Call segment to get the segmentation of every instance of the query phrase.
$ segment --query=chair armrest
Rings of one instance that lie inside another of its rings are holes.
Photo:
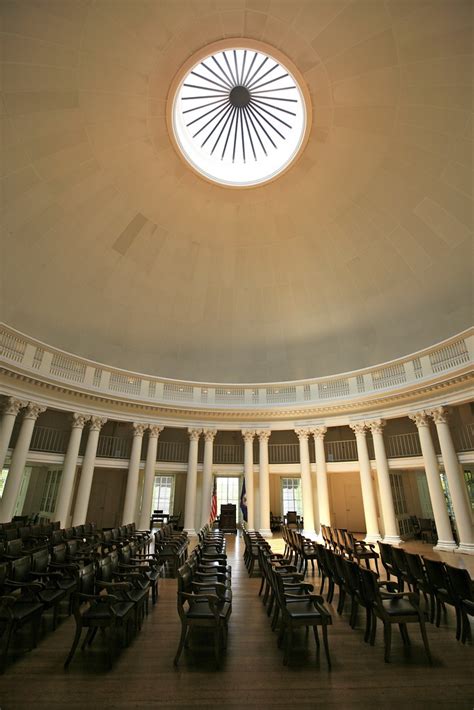
[[[128,582],[105,582],[100,580],[96,582],[97,586],[107,590],[110,589],[114,589],[118,590],[129,591],[132,589],[132,585]]]
[[[40,591],[44,589],[44,585],[40,582],[17,582],[10,580],[5,580],[4,584],[6,588],[7,587],[14,589],[29,589],[33,590]]]

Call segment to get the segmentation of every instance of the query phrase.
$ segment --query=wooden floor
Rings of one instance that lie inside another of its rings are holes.
[[[37,649],[9,659],[5,674],[0,677],[0,710],[72,710],[164,708],[339,708],[346,710],[372,708],[393,708],[410,710],[433,708],[473,710],[474,704],[474,654],[472,646],[463,646],[455,640],[454,616],[451,610],[439,629],[428,624],[428,633],[435,666],[428,665],[417,629],[410,630],[412,645],[407,653],[396,630],[393,634],[391,664],[384,664],[380,622],[375,647],[363,643],[362,614],[356,631],[349,628],[347,612],[340,617],[336,614],[337,594],[332,605],[333,625],[329,630],[333,670],[328,672],[324,654],[317,658],[312,636],[299,635],[292,665],[286,668],[258,593],[260,578],[249,578],[242,561],[243,539],[228,535],[228,555],[233,571],[233,612],[230,622],[229,647],[220,671],[215,671],[212,655],[204,642],[184,651],[178,669],[172,665],[181,627],[176,608],[176,581],[168,578],[161,581],[160,599],[146,620],[141,632],[128,648],[119,653],[111,670],[107,669],[100,636],[85,653],[78,650],[67,673],[62,668],[72,640],[75,625],[73,619],[64,619],[55,632],[45,631]],[[282,551],[281,539],[273,539],[274,551]],[[474,561],[466,556],[458,556],[470,569]],[[319,580],[310,573],[309,578],[319,590]]]

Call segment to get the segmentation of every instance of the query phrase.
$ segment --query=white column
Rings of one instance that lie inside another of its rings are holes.
[[[83,428],[90,417],[80,413],[73,413],[72,418],[72,427],[67,450],[64,461],[59,492],[58,497],[55,514],[55,519],[59,520],[62,528],[69,526],[69,516],[72,500],[74,483]]]
[[[25,410],[20,431],[13,454],[0,505],[0,522],[7,522],[11,520],[14,510],[23,475],[35,423],[40,413],[44,412],[46,408],[31,402],[29,402]]]
[[[400,545],[402,541],[399,535],[399,531],[396,517],[390,480],[389,466],[383,439],[383,429],[386,423],[382,418],[367,423],[371,430],[373,439],[378,480],[384,527],[384,542],[393,545]]]
[[[313,496],[311,481],[311,473],[309,452],[308,439],[311,432],[307,429],[296,429],[295,431],[299,440],[301,479],[304,526],[304,533],[308,536],[314,537],[315,533],[314,525]]]
[[[212,429],[203,429],[204,439],[204,453],[203,466],[202,489],[201,512],[201,526],[202,526],[209,522],[211,505],[212,489],[212,476],[213,454],[213,444],[217,431]]]
[[[3,414],[0,426],[0,471],[2,470],[4,465],[14,424],[20,409],[26,406],[28,402],[19,400],[9,396],[3,410]]]
[[[148,424],[138,423],[133,423],[133,438],[128,470],[126,490],[122,520],[123,525],[135,522],[136,518],[136,513],[138,493],[138,488],[140,459],[144,432],[148,428]]]
[[[470,508],[465,489],[465,485],[462,477],[460,464],[454,446],[447,418],[447,410],[443,407],[439,407],[430,412],[434,420],[437,430],[445,472],[447,477],[459,538],[458,552],[474,554],[474,533]]]
[[[163,427],[158,425],[150,425],[144,476],[143,492],[139,524],[139,530],[150,530],[150,523],[156,463],[157,453],[158,439]]]
[[[272,533],[270,529],[270,503],[269,480],[268,449],[268,441],[272,432],[265,430],[261,430],[256,432],[259,438],[259,479],[260,501],[260,532],[263,537],[272,537]]]
[[[255,521],[254,520],[254,473],[253,450],[253,442],[255,434],[255,430],[242,430],[242,435],[244,439],[244,472],[246,492],[247,514],[247,524],[249,530],[254,530]]]
[[[364,512],[367,532],[366,533],[365,541],[370,542],[375,542],[381,539],[378,524],[375,498],[372,481],[370,462],[368,452],[366,437],[366,427],[365,423],[350,424],[356,436],[359,466]]]
[[[91,416],[88,437],[85,454],[82,463],[81,474],[72,521],[73,526],[84,524],[86,521],[94,471],[97,448],[100,430],[107,420],[98,416]]]
[[[448,551],[452,551],[456,549],[456,544],[453,538],[446,502],[441,482],[438,462],[431,435],[428,416],[426,412],[422,411],[409,415],[409,417],[417,425],[427,481],[438,538],[438,542],[434,549]]]
[[[198,449],[199,439],[202,429],[188,429],[190,441],[188,459],[188,464],[186,486],[185,503],[184,530],[190,535],[196,535],[195,524],[196,493],[197,481]]]
[[[331,521],[327,472],[327,467],[325,455],[324,441],[324,437],[327,431],[327,426],[317,426],[312,431],[315,443],[316,472],[317,486],[317,493],[319,508],[319,519],[321,525],[331,525]]]

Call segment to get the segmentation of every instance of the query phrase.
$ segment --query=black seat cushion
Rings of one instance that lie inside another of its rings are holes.
[[[19,602],[10,607],[14,620],[21,622],[33,615],[39,613],[43,610],[43,604],[36,602]],[[0,610],[0,617],[4,620],[8,619],[9,617],[5,610]]]
[[[211,619],[215,618],[210,606],[207,600],[198,601],[192,600],[186,616],[190,619]],[[231,606],[229,602],[226,602],[218,604],[219,615],[221,619],[226,619],[230,614],[231,610]]]
[[[42,602],[46,604],[53,604],[59,601],[65,597],[65,590],[61,589],[51,588],[47,588],[40,591],[38,595]]]
[[[286,605],[285,610],[291,618],[298,619],[308,618],[309,620],[320,619],[324,618],[311,601],[292,601]]]
[[[396,599],[383,599],[382,602],[385,611],[390,615],[412,615],[416,617],[418,616],[418,611],[412,604],[409,600],[402,598]]]

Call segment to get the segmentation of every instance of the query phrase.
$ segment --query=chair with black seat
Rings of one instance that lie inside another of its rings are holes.
[[[356,539],[352,533],[348,531],[347,533],[346,540],[348,540],[348,548],[347,552],[350,558],[355,558],[359,563],[363,560],[368,568],[370,569],[370,560],[374,560],[377,573],[377,576],[379,574],[378,563],[379,556],[375,549],[375,545],[367,542]]]
[[[128,630],[130,625],[133,621],[135,606],[132,602],[122,600],[111,594],[95,594],[95,573],[94,564],[90,563],[79,570],[79,591],[73,594],[73,608],[76,625],[76,631],[70,651],[64,664],[65,669],[69,666],[80,640],[83,629],[87,628],[87,633],[81,648],[84,649],[86,645],[91,645],[99,628],[113,631],[122,630],[125,646],[128,642],[129,635]],[[111,634],[109,634],[109,661],[112,662],[112,656],[115,646]],[[125,583],[123,588],[131,586]]]
[[[36,596],[38,601],[42,604],[44,609],[53,609],[53,629],[56,629],[59,610],[59,604],[66,596],[66,591],[59,588],[55,583],[53,574],[47,573],[45,577],[32,571],[32,561],[31,556],[26,556],[21,558],[16,559],[11,562],[9,579],[7,583],[21,587],[26,584],[37,583]]]
[[[394,546],[392,548],[392,557],[397,576],[399,590],[400,592],[404,591],[404,586],[406,583],[410,591],[412,591],[413,582],[405,552],[402,548]]]
[[[461,622],[461,640],[464,645],[468,639],[471,640],[471,632],[469,616],[474,616],[474,582],[471,578],[469,572],[465,569],[454,567],[445,563],[445,566],[449,582],[452,596],[455,602]]]
[[[8,563],[0,563],[0,638],[4,637],[2,650],[0,654],[0,673],[4,672],[11,640],[16,631],[27,624],[31,624],[32,632],[32,646],[36,648],[38,631],[40,626],[40,621],[44,606],[38,599],[36,594],[42,585],[32,582],[19,585],[7,581],[9,570]]]
[[[361,583],[364,598],[370,603],[372,614],[371,645],[375,642],[376,619],[380,618],[384,626],[385,662],[390,662],[391,640],[391,627],[394,622],[398,624],[404,645],[409,647],[410,643],[407,627],[408,623],[418,623],[426,654],[431,665],[432,660],[427,637],[424,616],[418,605],[416,593],[410,592],[386,592],[382,595],[377,579],[377,575],[371,570],[360,567]]]
[[[398,571],[395,565],[393,558],[393,549],[392,545],[378,541],[378,545],[382,564],[386,572],[388,581],[393,576],[398,578]],[[400,578],[398,581],[401,582]]]
[[[124,601],[131,601],[134,605],[135,630],[140,630],[143,620],[148,611],[148,601],[150,585],[146,582],[142,576],[136,573],[119,571],[118,551],[114,551],[99,560],[96,569],[96,590],[105,589],[109,593]],[[114,561],[111,556],[115,557]]]
[[[434,624],[435,610],[436,608],[434,590],[428,579],[426,571],[421,558],[418,554],[412,553],[405,551],[405,556],[410,576],[412,587],[416,593],[422,593],[425,601],[426,613],[427,619],[429,614],[430,621]]]
[[[299,551],[300,565],[300,569],[305,576],[308,571],[308,562],[311,561],[313,576],[315,572],[314,560],[318,561],[318,553],[315,544],[311,539],[307,538],[300,533],[296,533]]]
[[[135,584],[142,587],[146,586],[146,581],[152,592],[152,603],[156,604],[159,594],[159,578],[163,572],[163,564],[153,555],[139,555],[138,551],[135,549],[134,542],[130,542],[129,544],[125,545],[118,551],[119,561],[119,569],[126,573],[143,576],[144,583],[139,581],[139,577],[131,577],[135,580]],[[111,552],[112,560],[115,560],[115,554]]]
[[[337,563],[342,574],[345,580],[345,590],[351,601],[351,607],[349,621],[351,628],[354,628],[357,620],[357,615],[359,604],[365,606],[361,598],[360,589],[360,580],[359,567],[356,562],[345,557],[340,557]],[[366,609],[366,626],[365,641],[368,642],[370,633],[370,625],[371,611]]]
[[[331,564],[329,560],[329,555],[335,554],[331,548],[327,548],[322,545],[318,545],[317,547],[319,558],[319,565],[321,572],[321,584],[319,594],[323,595],[326,579],[328,582],[328,591],[326,597],[326,602],[331,603],[334,595],[334,583],[335,585]]]
[[[425,567],[427,577],[436,601],[436,627],[440,626],[442,608],[446,612],[445,604],[451,605],[455,608],[456,614],[456,637],[459,641],[461,637],[462,623],[461,614],[454,598],[446,569],[444,563],[438,560],[433,560],[423,556],[423,560]]]
[[[4,554],[4,558],[7,560],[17,559],[24,556],[27,552],[24,547],[23,539],[19,538],[15,538],[6,542],[6,546]]]
[[[293,632],[296,628],[312,626],[317,648],[319,648],[319,637],[317,627],[321,625],[323,636],[323,641],[328,667],[331,668],[331,663],[328,640],[327,628],[332,622],[332,617],[324,606],[323,598],[309,591],[297,594],[290,593],[285,585],[282,577],[278,573],[275,577],[277,586],[278,602],[281,613],[281,623],[279,639],[280,644],[286,635],[286,640],[283,664],[288,665],[292,646]]]
[[[41,581],[46,582],[51,586],[61,589],[64,593],[64,598],[69,601],[68,607],[69,613],[72,613],[71,595],[77,588],[77,574],[73,574],[69,566],[63,567],[56,565],[51,565],[50,554],[46,548],[32,553],[31,557],[32,565],[31,572],[32,576],[36,576]]]
[[[221,658],[221,648],[226,648],[228,629],[228,623],[232,610],[232,604],[225,600],[225,590],[220,587],[215,589],[215,593],[195,593],[192,589],[192,575],[189,566],[185,565],[177,570],[178,587],[177,598],[177,606],[182,626],[179,644],[174,662],[177,665],[184,646],[189,644],[189,635],[193,629],[199,627],[213,630],[215,662],[219,669]]]

